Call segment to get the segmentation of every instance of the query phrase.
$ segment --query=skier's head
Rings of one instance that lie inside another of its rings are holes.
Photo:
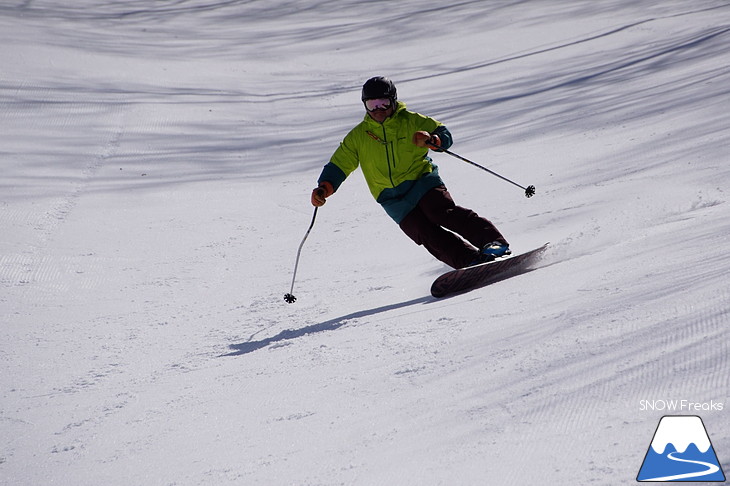
[[[397,91],[395,85],[389,78],[381,76],[377,76],[369,79],[365,82],[362,88],[362,101],[381,98],[385,98],[392,99],[394,102],[397,98]]]
[[[377,76],[369,79],[363,84],[361,98],[368,113],[373,119],[381,123],[394,112],[395,104],[397,100],[397,91],[395,85],[389,78],[381,76]]]

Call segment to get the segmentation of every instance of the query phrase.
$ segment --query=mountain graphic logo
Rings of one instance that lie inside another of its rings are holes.
[[[663,482],[673,481],[682,482],[686,481],[701,482],[724,482],[726,478],[710,440],[703,422],[699,416],[664,416],[660,420],[637,477],[637,482]]]

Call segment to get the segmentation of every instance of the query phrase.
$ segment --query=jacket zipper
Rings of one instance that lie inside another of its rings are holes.
[[[386,131],[383,125],[383,137],[382,139],[372,132],[370,131],[365,131],[369,136],[378,142],[383,145],[386,153],[386,161],[388,168],[389,179],[391,183],[392,187],[396,187],[392,177],[392,170],[395,166],[395,155],[393,151],[392,144],[387,141],[387,136]],[[391,147],[390,152],[388,149],[389,145]],[[392,155],[392,162],[391,159],[391,153]]]
[[[385,147],[386,153],[386,160],[388,165],[388,169],[389,177],[391,184],[394,188],[396,186],[393,180],[392,169],[396,168],[395,167],[395,155],[393,151],[392,143],[388,142],[387,137],[386,130],[383,125],[383,143]],[[390,151],[388,150],[390,146]]]

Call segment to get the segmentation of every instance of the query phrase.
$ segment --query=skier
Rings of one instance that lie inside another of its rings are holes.
[[[328,197],[335,193],[346,178],[359,166],[376,201],[382,205],[386,212],[414,242],[425,247],[434,257],[454,268],[460,268],[493,260],[497,257],[510,253],[508,242],[491,222],[469,209],[455,205],[439,174],[437,167],[428,156],[428,150],[448,149],[452,144],[452,135],[446,127],[435,119],[407,110],[404,102],[398,101],[396,87],[390,79],[377,75],[363,84],[361,98],[366,110],[365,119],[349,132],[323,169],[311,197],[312,204],[318,207],[324,205]]]

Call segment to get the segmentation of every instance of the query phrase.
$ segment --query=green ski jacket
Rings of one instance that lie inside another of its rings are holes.
[[[415,132],[422,130],[437,134],[441,141],[441,148],[448,149],[452,143],[452,137],[447,128],[435,119],[407,110],[405,103],[399,101],[393,114],[381,124],[366,114],[364,120],[352,129],[345,137],[320,175],[319,182],[327,181],[337,190],[344,180],[359,166],[362,171],[370,191],[377,202],[381,204],[389,215],[398,223],[416,206],[423,195],[429,190],[444,183],[439,177],[437,167],[428,156],[428,149],[419,147],[412,143],[412,138]]]

